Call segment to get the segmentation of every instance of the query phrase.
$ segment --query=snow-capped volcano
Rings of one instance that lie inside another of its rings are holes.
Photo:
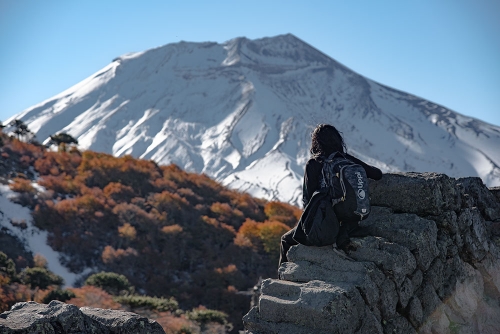
[[[128,154],[165,164],[174,163],[189,171],[202,172],[232,187],[246,191],[256,196],[299,204],[304,166],[309,156],[310,134],[316,124],[331,123],[343,132],[350,153],[386,171],[437,171],[453,176],[480,176],[488,186],[500,185],[500,128],[459,114],[421,98],[381,85],[354,72],[292,35],[288,35],[252,40],[237,38],[222,44],[180,42],[137,53],[123,55],[95,74],[58,95],[11,118],[23,120],[42,142],[57,132],[64,131],[77,138],[82,148],[111,153],[117,156]]]

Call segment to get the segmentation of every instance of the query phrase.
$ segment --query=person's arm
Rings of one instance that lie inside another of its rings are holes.
[[[362,166],[365,170],[368,178],[375,180],[380,180],[382,177],[382,171],[379,169],[373,166],[369,165],[353,156],[346,153],[346,157],[350,160]]]
[[[305,207],[311,198],[314,192],[318,189],[319,185],[319,181],[322,167],[322,164],[317,161],[311,158],[306,164],[306,166],[303,181],[303,200],[302,198],[303,207]]]

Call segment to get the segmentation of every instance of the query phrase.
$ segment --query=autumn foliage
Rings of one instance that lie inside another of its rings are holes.
[[[31,193],[35,192],[35,190],[31,184],[29,180],[21,178],[15,178],[11,184],[9,185],[10,189],[16,192],[21,193]]]
[[[229,321],[241,329],[241,316],[248,311],[249,298],[237,292],[250,290],[260,277],[276,277],[280,237],[296,223],[301,213],[299,209],[288,204],[257,199],[245,193],[230,190],[205,175],[185,172],[176,165],[160,166],[152,161],[135,159],[130,156],[118,157],[90,151],[51,152],[16,141],[7,145],[8,149],[2,152],[22,158],[20,163],[33,168],[39,175],[38,184],[46,188],[45,194],[36,193],[29,180],[16,179],[12,186],[13,190],[33,194],[36,204],[33,215],[35,223],[38,227],[49,231],[49,243],[56,250],[65,254],[69,260],[69,268],[77,272],[90,267],[123,275],[139,290],[150,296],[175,297],[183,309],[195,308],[201,305],[227,313]],[[80,305],[85,298],[93,300],[94,305],[116,306],[103,292],[86,287],[73,290],[76,296],[72,301]]]

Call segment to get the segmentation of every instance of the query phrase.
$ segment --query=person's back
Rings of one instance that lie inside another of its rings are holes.
[[[312,140],[310,151],[311,157],[306,164],[303,182],[303,205],[305,209],[314,193],[321,188],[323,163],[322,162],[324,158],[330,156],[333,152],[338,152],[351,161],[362,166],[366,173],[367,177],[378,181],[382,176],[382,172],[378,168],[371,166],[356,158],[346,153],[346,146],[341,134],[333,125],[321,124],[316,127],[311,136]],[[299,243],[293,237],[296,232],[302,232],[295,227],[283,235],[281,239],[280,256],[279,266],[280,264],[288,261],[286,255],[290,247]],[[336,241],[337,246],[341,248],[345,246],[349,241],[349,234],[353,233],[358,227],[358,221],[345,221],[340,227]]]

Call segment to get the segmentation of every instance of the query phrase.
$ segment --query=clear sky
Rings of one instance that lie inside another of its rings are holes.
[[[378,82],[432,101],[465,115],[471,116],[500,126],[500,0],[370,0],[238,1],[212,0],[208,1],[132,0],[0,0],[0,120],[3,120],[72,86],[105,66],[117,56],[183,40],[196,42],[209,41],[221,42],[243,36],[252,39],[291,33],[358,73]]]

